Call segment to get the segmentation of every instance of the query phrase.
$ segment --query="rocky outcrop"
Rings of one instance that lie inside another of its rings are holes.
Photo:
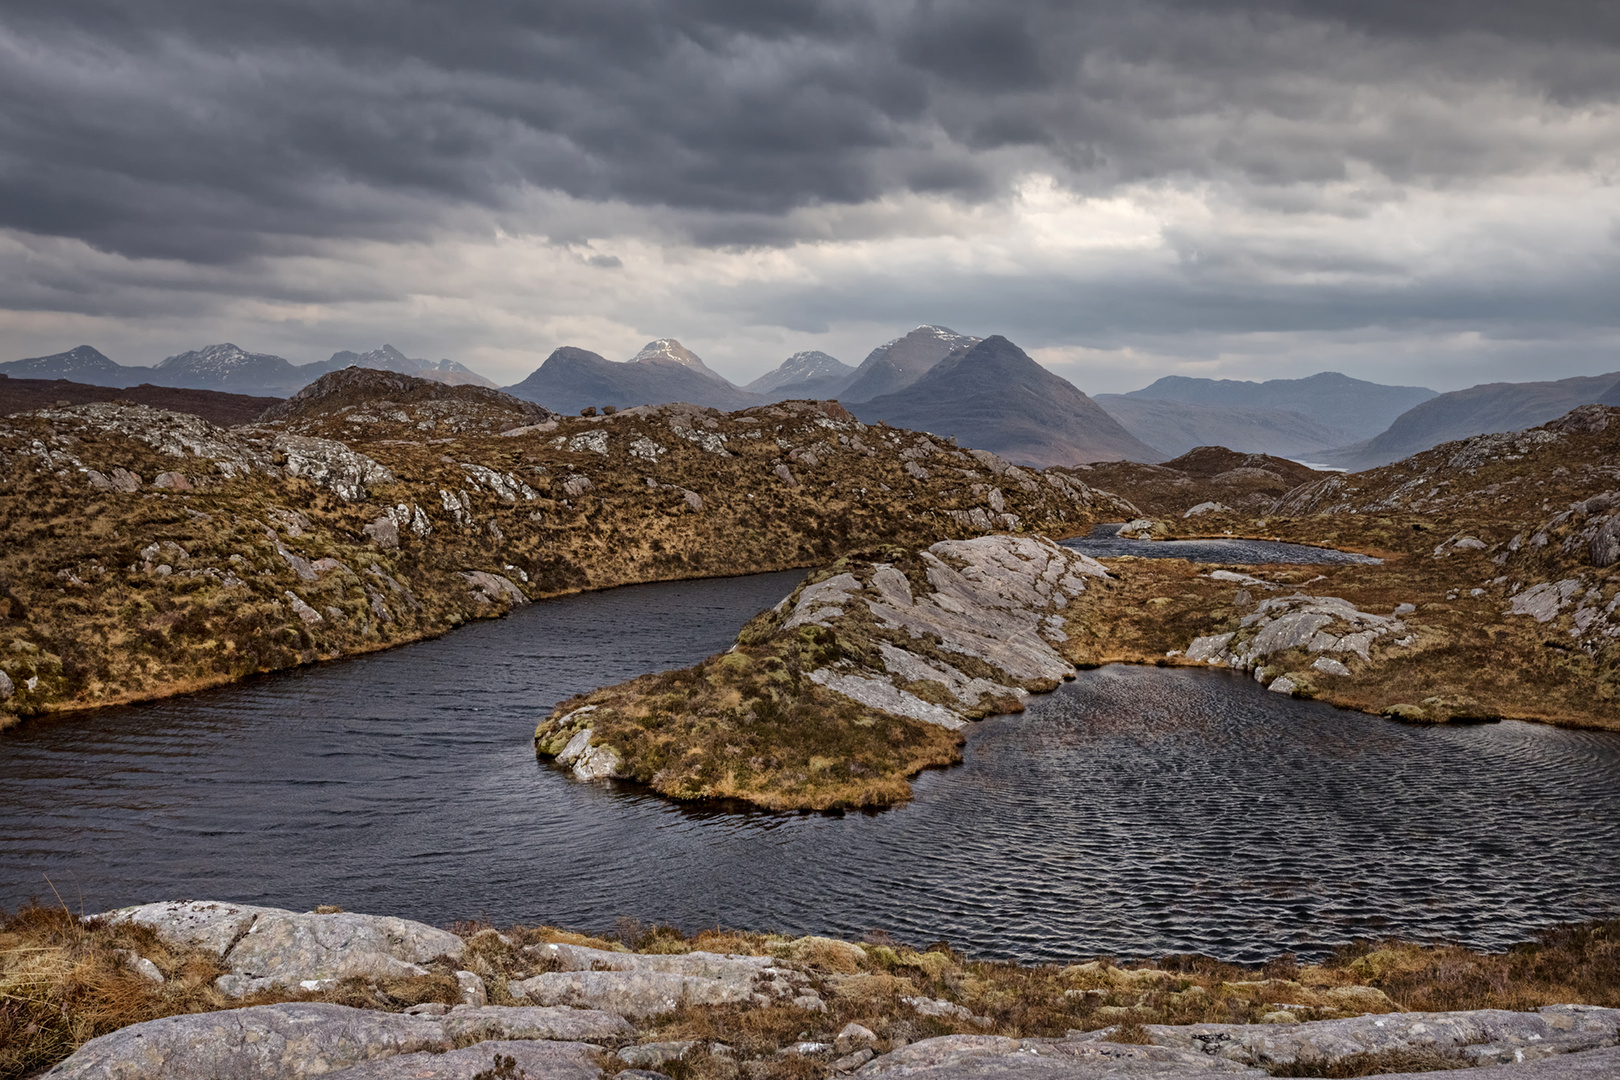
[[[1608,1076],[1620,1065],[1617,1030],[1620,1011],[1586,1006],[1550,1006],[1532,1014],[1496,1010],[1368,1016],[1293,1024],[1143,1026],[1149,1045],[1122,1045],[1108,1041],[1115,1029],[1073,1034],[1065,1039],[1018,1039],[989,1035],[954,1035],[921,1040],[870,1061],[857,1074],[862,1077],[924,1077],[934,1080],[1062,1077],[1066,1080],[1192,1080],[1196,1077],[1230,1075],[1361,1075],[1330,1071],[1344,1062],[1395,1054],[1428,1054],[1438,1067],[1510,1065],[1467,1072],[1467,1076],[1503,1080],[1556,1080]]]
[[[539,1055],[545,1060],[579,1066],[596,1047],[585,1041],[621,1039],[633,1031],[621,1017],[583,1010],[522,1007],[459,1008],[442,1017],[413,1016],[311,1002],[267,1005],[225,1011],[175,1016],[133,1025],[92,1040],[44,1075],[59,1080],[134,1080],[143,1076],[168,1080],[294,1080],[392,1058],[414,1065],[420,1052],[441,1053],[472,1040],[547,1040]],[[357,1076],[402,1075],[398,1072],[369,1071]],[[498,1052],[504,1054],[513,1053],[503,1042]]]
[[[461,1049],[441,1053],[421,1052],[378,1060],[325,1074],[328,1080],[441,1080],[490,1080],[495,1077],[525,1078],[529,1080],[595,1080],[602,1075],[597,1063],[601,1047],[588,1043],[539,1041],[489,1040]]]
[[[1530,1012],[1483,1010],[1446,1013],[1411,1013],[1375,1015],[1287,1024],[1235,1025],[1210,1024],[1182,1026],[1146,1025],[1143,1030],[1154,1045],[1190,1050],[1242,1064],[1269,1068],[1310,1062],[1327,1063],[1355,1055],[1373,1055],[1417,1049],[1454,1053],[1474,1064],[1512,1063],[1620,1045],[1620,1010],[1587,1006],[1557,1005]],[[1090,1036],[1106,1040],[1110,1028]]]
[[[955,731],[973,718],[1020,709],[1027,693],[1052,689],[1074,669],[1066,654],[1066,617],[1092,581],[1109,577],[1100,563],[1042,537],[996,535],[961,541],[942,541],[914,554],[897,550],[892,561],[848,560],[817,576],[744,630],[730,654],[704,665],[706,686],[732,678],[743,684],[724,706],[744,729],[791,708],[816,728],[767,721],[758,731],[760,760],[804,753],[823,776],[832,764],[871,776],[874,762],[846,747],[847,762],[837,763],[809,749],[838,722],[871,728],[873,715]],[[635,682],[566,702],[536,728],[536,751],[572,768],[577,778],[622,778],[671,783],[660,762],[668,760],[673,725],[713,733],[714,724],[698,720],[714,707],[705,701],[651,726],[642,719],[649,711],[669,708],[662,684]],[[726,769],[728,794],[759,800],[779,797],[774,791],[751,793],[736,779],[742,771],[735,760],[709,762],[700,746],[687,745],[682,759],[688,769]],[[908,789],[889,787],[888,802]],[[915,771],[915,757],[907,762],[902,777]],[[785,775],[805,775],[782,765]]]
[[[747,985],[671,972],[644,971],[574,971],[545,973],[508,984],[508,991],[516,998],[541,1004],[603,1010],[634,1018],[644,1018],[664,1014],[685,1006],[710,1006],[753,1003],[757,998]]]
[[[280,909],[202,901],[156,903],[112,912],[105,917],[113,922],[126,921],[147,925],[167,940],[217,953],[229,972],[216,983],[228,996],[237,996],[274,986],[312,988],[326,981],[352,977],[376,979],[428,974],[424,964],[440,957],[459,958],[465,947],[462,939],[451,933],[405,919],[349,913],[302,914]]]
[[[1357,657],[1364,662],[1371,661],[1373,647],[1388,638],[1397,646],[1409,643],[1406,625],[1401,619],[1364,612],[1341,598],[1296,594],[1262,600],[1252,612],[1242,617],[1238,631],[1198,637],[1187,647],[1184,656],[1190,662],[1222,665],[1266,675],[1261,666],[1272,657],[1292,650]],[[1313,665],[1317,671],[1334,674],[1349,673],[1341,662],[1325,657],[1330,663]],[[1293,692],[1304,684],[1304,676],[1291,673],[1278,692]],[[1266,583],[1247,579],[1258,586]]]
[[[508,984],[508,991],[515,997],[543,1004],[599,1009],[633,1017],[646,1017],[664,1014],[682,1006],[762,1003],[786,997],[805,1007],[820,1007],[819,997],[808,991],[804,974],[767,956],[727,955],[701,951],[668,955],[611,952],[582,946],[555,943],[529,947],[526,952],[553,963],[560,969]]]
[[[1233,1075],[1266,1075],[1261,1071],[1191,1051],[1160,1047],[1066,1040],[1019,1039],[990,1035],[953,1035],[921,1040],[870,1061],[856,1074],[862,1077],[922,1077],[930,1080],[1042,1078],[1077,1080],[1189,1080],[1195,1077]]]

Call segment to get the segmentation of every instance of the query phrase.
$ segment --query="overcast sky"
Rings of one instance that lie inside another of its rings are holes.
[[[919,322],[1008,337],[1088,392],[1127,391],[1169,373],[1262,379],[1325,371],[1439,388],[1620,370],[1620,4],[1607,0],[1195,0],[1150,3],[557,0],[428,2],[367,0],[8,0],[0,12],[0,360],[91,344],[129,364],[224,340],[303,363],[388,341],[414,356],[455,358],[504,383],[518,380],[564,343],[625,359],[652,337],[675,336],[736,382],[751,379],[800,349],[823,349],[850,363]]]

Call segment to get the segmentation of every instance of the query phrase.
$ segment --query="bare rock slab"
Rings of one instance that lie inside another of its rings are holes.
[[[552,1045],[627,1037],[633,1030],[621,1017],[576,1010],[528,1008],[459,1007],[444,1017],[416,1016],[359,1009],[327,1003],[286,1003],[207,1013],[183,1015],[133,1025],[90,1041],[45,1075],[58,1080],[292,1080],[423,1052],[441,1053],[468,1039],[550,1041]]]
[[[328,914],[298,913],[282,909],[208,901],[176,901],[150,904],[109,913],[105,918],[148,925],[165,939],[218,953],[231,972],[219,981],[221,991],[236,996],[273,985],[292,986],[348,977],[384,978],[426,974],[423,964],[441,956],[458,959],[466,947],[457,935],[412,920],[344,912]]]
[[[1620,1010],[1560,1004],[1529,1013],[1497,1010],[1371,1015],[1284,1025],[1148,1025],[1144,1028],[1155,1045],[1192,1050],[1245,1064],[1265,1066],[1286,1065],[1304,1061],[1332,1061],[1358,1054],[1408,1050],[1455,1051],[1482,1064],[1521,1062],[1537,1058],[1614,1046],[1620,1042]]]
[[[600,1048],[587,1043],[495,1040],[444,1053],[425,1052],[401,1055],[325,1074],[331,1080],[472,1080],[480,1076],[503,1075],[525,1077],[529,1080],[596,1080],[601,1075],[593,1057]]]
[[[596,1009],[631,1017],[649,1017],[671,1012],[683,1005],[718,1005],[755,1002],[757,996],[748,984],[663,971],[564,971],[546,973],[508,984],[508,990],[513,996],[543,1005]]]
[[[1259,1069],[1189,1051],[1160,1047],[1049,1040],[1019,1040],[998,1036],[953,1035],[923,1040],[872,1060],[855,1074],[860,1077],[916,1077],[931,1080],[1153,1080],[1199,1080],[1206,1077],[1267,1075]]]

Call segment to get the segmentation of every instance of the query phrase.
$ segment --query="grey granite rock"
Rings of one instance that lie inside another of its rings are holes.
[[[440,956],[459,958],[465,945],[457,935],[420,923],[392,917],[345,913],[320,915],[287,913],[259,916],[224,960],[233,972],[287,983],[358,976],[371,979],[426,974],[421,964]]]
[[[282,909],[214,901],[172,901],[148,904],[112,911],[99,917],[112,922],[132,922],[149,927],[166,941],[207,950],[221,956],[261,915],[284,915],[293,913]]]
[[[491,1040],[443,1053],[422,1052],[395,1056],[324,1074],[331,1080],[472,1080],[480,1076],[507,1075],[535,1080],[596,1080],[601,1074],[596,1062],[599,1047],[588,1043],[537,1041]]]
[[[507,984],[512,997],[538,1004],[601,1010],[629,1017],[650,1017],[670,1012],[683,1005],[716,1005],[755,1002],[756,996],[751,988],[743,983],[669,972],[643,971],[572,971],[550,972]]]
[[[1287,1025],[1145,1025],[1145,1029],[1154,1045],[1193,1050],[1244,1064],[1265,1066],[1286,1065],[1304,1061],[1331,1061],[1354,1054],[1418,1049],[1456,1051],[1481,1063],[1511,1062],[1620,1044],[1620,1010],[1581,1006],[1549,1006],[1531,1014],[1501,1010],[1368,1015]],[[1106,1031],[1091,1036],[1107,1039]]]
[[[1224,1075],[1266,1075],[1259,1070],[1192,1051],[1159,1047],[1062,1040],[1017,1040],[1003,1036],[955,1035],[922,1040],[872,1060],[855,1074],[862,1077],[924,1077],[933,1080],[1012,1080],[1049,1078],[1075,1080],[1173,1080]]]
[[[747,983],[760,977],[786,974],[773,957],[695,951],[682,954],[646,954],[610,951],[562,943],[550,943],[526,947],[525,953],[553,959],[561,971],[652,971]]]
[[[410,1016],[322,1003],[288,1003],[171,1017],[130,1026],[90,1041],[45,1075],[62,1080],[294,1080],[409,1054],[448,1051],[458,1042],[481,1039],[589,1041],[627,1037],[631,1030],[621,1017],[575,1010],[459,1007],[443,1017]],[[403,1072],[382,1071],[363,1075],[411,1075]]]
[[[671,1062],[679,1060],[696,1044],[696,1040],[677,1040],[642,1044],[621,1049],[616,1054],[617,1058],[631,1068],[655,1070]]]
[[[219,983],[221,991],[235,996],[272,985],[316,984],[351,976],[382,978],[427,973],[420,965],[439,956],[459,958],[465,945],[457,935],[414,921],[353,913],[302,914],[280,909],[207,901],[162,902],[114,911],[102,917],[115,921],[130,921],[151,927],[166,939],[218,953],[231,972]]]
[[[345,501],[354,502],[366,498],[370,486],[395,482],[393,474],[378,462],[338,441],[310,436],[278,435],[274,441],[275,449],[283,456],[285,472],[291,477],[302,478],[334,492]]]
[[[447,1045],[439,1024],[431,1019],[368,1011],[321,1003],[300,1003],[177,1016],[134,1025],[92,1040],[46,1074],[54,1080],[90,1080],[287,1080],[324,1073],[379,1058]]]

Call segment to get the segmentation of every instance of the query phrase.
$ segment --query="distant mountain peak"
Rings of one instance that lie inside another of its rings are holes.
[[[364,354],[346,350],[335,353],[325,364],[310,365],[308,370],[321,374],[349,367],[369,368],[429,379],[450,385],[477,385],[495,389],[497,384],[457,362],[445,359],[435,362],[409,357],[390,344],[385,344]]]
[[[959,350],[977,345],[981,339],[962,335],[949,328],[935,324],[923,324],[906,334],[874,349],[863,362],[843,395],[850,401],[863,401],[900,390],[914,382],[946,357]]]
[[[650,342],[635,356],[631,359],[630,363],[674,363],[701,373],[718,381],[727,382],[722,376],[708,368],[700,358],[674,338],[661,338]]]
[[[1041,466],[1103,460],[1162,460],[1165,455],[1134,437],[1077,387],[1041,366],[1005,337],[995,335],[958,348],[899,391],[850,406],[862,420],[958,436],[963,444],[992,451],[1011,460]]]
[[[765,395],[784,387],[801,387],[807,392],[801,396],[836,397],[857,370],[822,351],[810,350],[795,353],[776,368],[749,383],[744,389]]]

